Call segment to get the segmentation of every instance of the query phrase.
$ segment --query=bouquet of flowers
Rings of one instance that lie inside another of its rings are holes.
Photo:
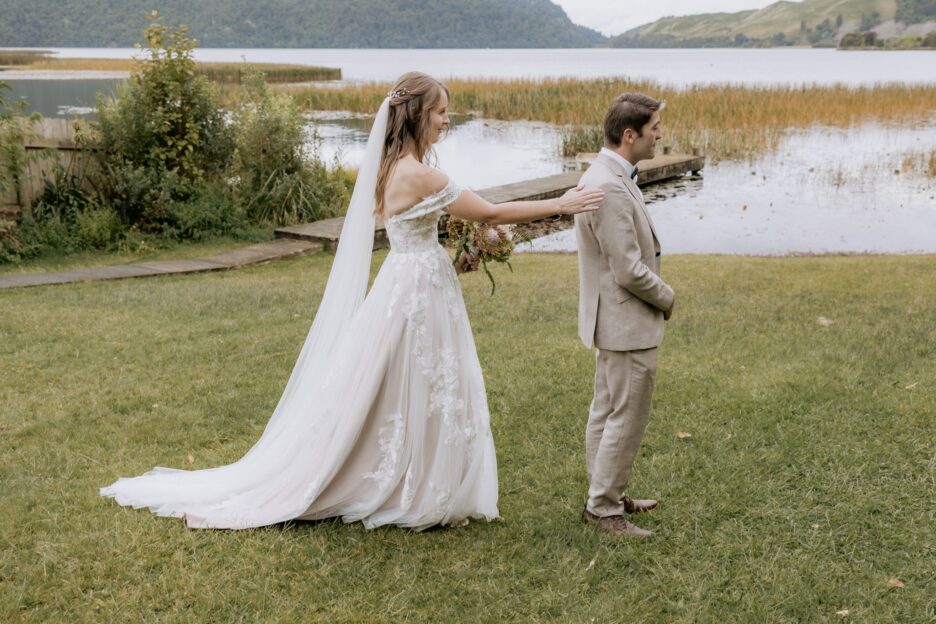
[[[475,271],[482,268],[492,283],[491,296],[495,293],[496,284],[493,276],[488,267],[489,262],[504,262],[512,272],[509,260],[514,247],[513,232],[509,226],[496,226],[489,224],[468,221],[449,215],[447,226],[449,241],[455,245],[455,257],[454,264],[457,272]]]

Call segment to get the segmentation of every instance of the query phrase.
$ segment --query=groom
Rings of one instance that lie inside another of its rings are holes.
[[[625,489],[649,416],[657,363],[657,348],[662,339],[664,321],[670,319],[674,304],[674,290],[659,276],[660,244],[635,179],[637,174],[636,162],[654,157],[656,142],[662,138],[659,115],[665,104],[642,94],[623,93],[611,103],[604,120],[605,145],[592,166],[583,174],[580,185],[602,188],[606,196],[598,211],[575,215],[580,277],[579,334],[586,347],[597,347],[595,387],[586,430],[586,459],[589,478],[588,499],[581,519],[615,535],[647,537],[653,534],[629,522],[624,515],[647,511],[657,506],[656,500],[634,500],[625,495]]]

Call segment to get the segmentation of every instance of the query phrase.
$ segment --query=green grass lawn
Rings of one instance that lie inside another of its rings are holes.
[[[660,498],[661,508],[634,521],[658,534],[652,541],[616,540],[578,522],[586,486],[582,441],[593,371],[593,356],[576,339],[577,270],[574,255],[516,257],[513,274],[500,270],[495,298],[482,274],[461,277],[487,383],[498,457],[503,521],[418,534],[390,527],[372,531],[330,520],[238,532],[188,531],[181,522],[119,507],[96,491],[119,476],[136,475],[156,465],[202,468],[236,460],[254,443],[279,397],[320,297],[332,256],[322,254],[236,271],[0,291],[0,487],[3,519],[0,523],[0,621],[55,622],[310,622],[838,622],[847,608],[846,622],[924,622],[936,620],[936,256],[784,258],[667,257],[663,271],[679,295],[662,350],[654,410],[631,483],[632,496]]]

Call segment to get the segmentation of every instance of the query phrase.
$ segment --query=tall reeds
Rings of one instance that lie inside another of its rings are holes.
[[[341,80],[341,70],[337,68],[297,65],[273,64],[251,64],[251,67],[264,73],[265,81],[269,83],[297,83],[315,81]],[[197,70],[214,82],[239,84],[244,63],[198,63]]]
[[[452,94],[451,110],[459,112],[472,112],[484,117],[505,120],[539,120],[566,126],[565,152],[594,151],[601,145],[600,125],[607,105],[616,95],[626,91],[642,92],[667,101],[664,117],[664,143],[672,146],[675,151],[687,151],[697,147],[714,159],[741,159],[751,157],[775,147],[786,129],[816,126],[847,127],[869,121],[885,123],[920,123],[936,117],[936,86],[892,84],[853,88],[845,86],[751,87],[735,85],[703,85],[681,90],[652,82],[615,79],[576,80],[572,79],[536,80],[454,80],[446,82]],[[309,88],[292,91],[298,103],[306,109],[369,112],[376,110],[389,87],[385,84],[368,83],[334,88]]]
[[[0,66],[19,66],[32,64],[51,53],[46,51],[36,50],[0,50]]]

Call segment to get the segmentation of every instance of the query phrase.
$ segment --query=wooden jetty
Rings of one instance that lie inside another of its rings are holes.
[[[577,160],[582,170],[561,173],[541,178],[488,188],[477,191],[480,196],[493,203],[512,201],[547,199],[557,197],[577,185],[583,170],[587,168],[597,155],[593,153],[578,154]],[[638,163],[638,185],[643,186],[674,178],[690,173],[696,174],[704,168],[705,158],[700,155],[687,155],[665,153]],[[340,217],[275,229],[276,238],[296,239],[320,243],[330,250],[337,246],[344,219]],[[378,224],[375,229],[375,249],[387,247],[389,243],[382,225]]]

